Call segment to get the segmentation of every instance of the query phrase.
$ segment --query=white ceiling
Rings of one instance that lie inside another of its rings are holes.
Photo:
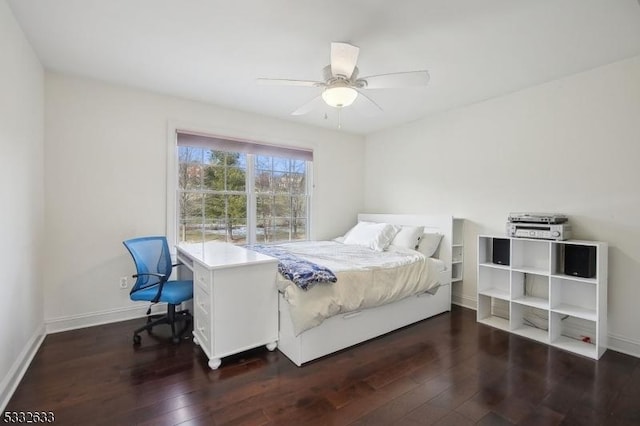
[[[329,63],[330,41],[347,41],[360,47],[360,76],[427,69],[432,77],[427,88],[372,90],[366,91],[385,111],[376,117],[363,115],[357,103],[342,112],[342,131],[365,134],[442,111],[490,98],[640,54],[640,6],[637,0],[480,0],[328,0],[311,2],[295,0],[7,0],[46,69],[113,82],[312,125],[334,128],[338,125],[336,110],[324,105],[305,116],[290,116],[291,112],[319,94],[318,88],[263,86],[256,84],[257,77],[321,80],[321,69]]]

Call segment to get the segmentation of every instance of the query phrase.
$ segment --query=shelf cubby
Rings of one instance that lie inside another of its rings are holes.
[[[459,262],[452,262],[452,282],[457,282],[462,281],[462,274],[463,272],[462,261],[457,261]]]
[[[597,321],[591,321],[552,311],[550,319],[550,343],[554,346],[563,349],[572,351],[591,358],[599,358],[606,349],[599,344]]]
[[[601,270],[601,265],[598,265],[598,259],[602,259],[607,260],[606,245],[604,253],[599,253],[600,249],[599,245],[588,241],[573,240],[571,241],[556,242],[552,247],[552,265],[551,274],[575,280],[594,283],[598,282],[597,272]],[[589,258],[584,251],[575,257],[579,258],[581,263],[588,263],[591,268],[595,268],[596,275],[587,277],[583,276],[578,276],[577,273],[570,273],[565,270],[567,252],[570,248],[574,248],[573,252],[581,247],[586,248],[591,248],[595,254],[594,258]]]
[[[515,303],[547,310],[549,309],[549,276],[521,272],[512,270],[511,273],[511,300]]]
[[[509,269],[509,265],[502,265],[493,263],[493,242],[494,238],[488,237],[479,237],[478,243],[478,263],[487,266],[491,266],[502,269]]]
[[[550,271],[550,243],[547,241],[542,241],[519,239],[511,239],[512,252],[511,261],[512,269],[526,273],[543,274],[549,275]]]
[[[504,299],[500,299],[487,295],[480,295],[478,299],[477,321],[487,325],[507,331],[510,329],[509,308],[508,302]]]
[[[510,274],[508,270],[504,269],[500,269],[482,265],[480,265],[479,268],[478,293],[505,300],[510,300]]]
[[[564,277],[552,276],[550,290],[551,310],[558,313],[568,315],[592,321],[597,320],[597,301],[598,297],[597,290],[597,285],[594,283],[586,283]]]
[[[540,309],[530,306],[515,303],[511,305],[510,327],[513,333],[545,343],[549,342],[548,328],[549,318],[549,313],[547,309]]]
[[[463,246],[461,245],[455,245],[457,246],[452,246],[452,262],[454,263],[463,261]]]

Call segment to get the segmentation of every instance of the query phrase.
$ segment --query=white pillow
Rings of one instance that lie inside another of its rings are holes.
[[[351,228],[343,235],[335,238],[334,237],[333,241],[341,243],[345,243],[344,242],[346,238],[352,231],[355,227],[355,226]]]
[[[343,243],[347,245],[357,245],[367,247],[377,251],[383,251],[390,243],[400,228],[385,223],[359,222],[352,230],[347,233]]]
[[[442,235],[437,233],[424,233],[421,238],[418,247],[418,251],[423,254],[427,257],[432,257],[435,253],[442,238]]]
[[[405,226],[403,225],[393,239],[391,245],[415,250],[417,249],[420,239],[424,232],[424,226]]]

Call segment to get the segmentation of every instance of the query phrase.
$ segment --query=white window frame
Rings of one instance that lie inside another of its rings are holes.
[[[286,141],[272,139],[268,141],[254,135],[243,134],[227,129],[200,128],[170,120],[167,126],[167,142],[166,211],[166,236],[171,248],[171,252],[175,254],[175,246],[178,242],[177,236],[178,232],[177,226],[178,208],[176,196],[178,188],[178,179],[179,163],[177,137],[178,132],[197,133],[213,135],[224,135],[229,138],[260,141],[266,144],[295,147]],[[306,224],[306,234],[308,239],[313,239],[312,231],[313,227],[313,180],[313,162],[307,162],[306,173],[306,180],[308,199],[307,211],[308,217]],[[253,182],[249,182],[247,187],[248,199],[248,206],[247,219],[248,223],[255,224],[255,208],[256,198],[253,188]],[[255,225],[249,226],[248,241],[256,242]],[[246,167],[254,167],[253,158]]]

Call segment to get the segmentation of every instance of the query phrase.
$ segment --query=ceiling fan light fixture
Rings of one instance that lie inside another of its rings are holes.
[[[345,107],[351,105],[355,101],[358,96],[358,92],[354,88],[346,86],[335,86],[333,87],[329,87],[322,92],[322,97],[326,104],[332,107],[336,108],[340,108]]]

